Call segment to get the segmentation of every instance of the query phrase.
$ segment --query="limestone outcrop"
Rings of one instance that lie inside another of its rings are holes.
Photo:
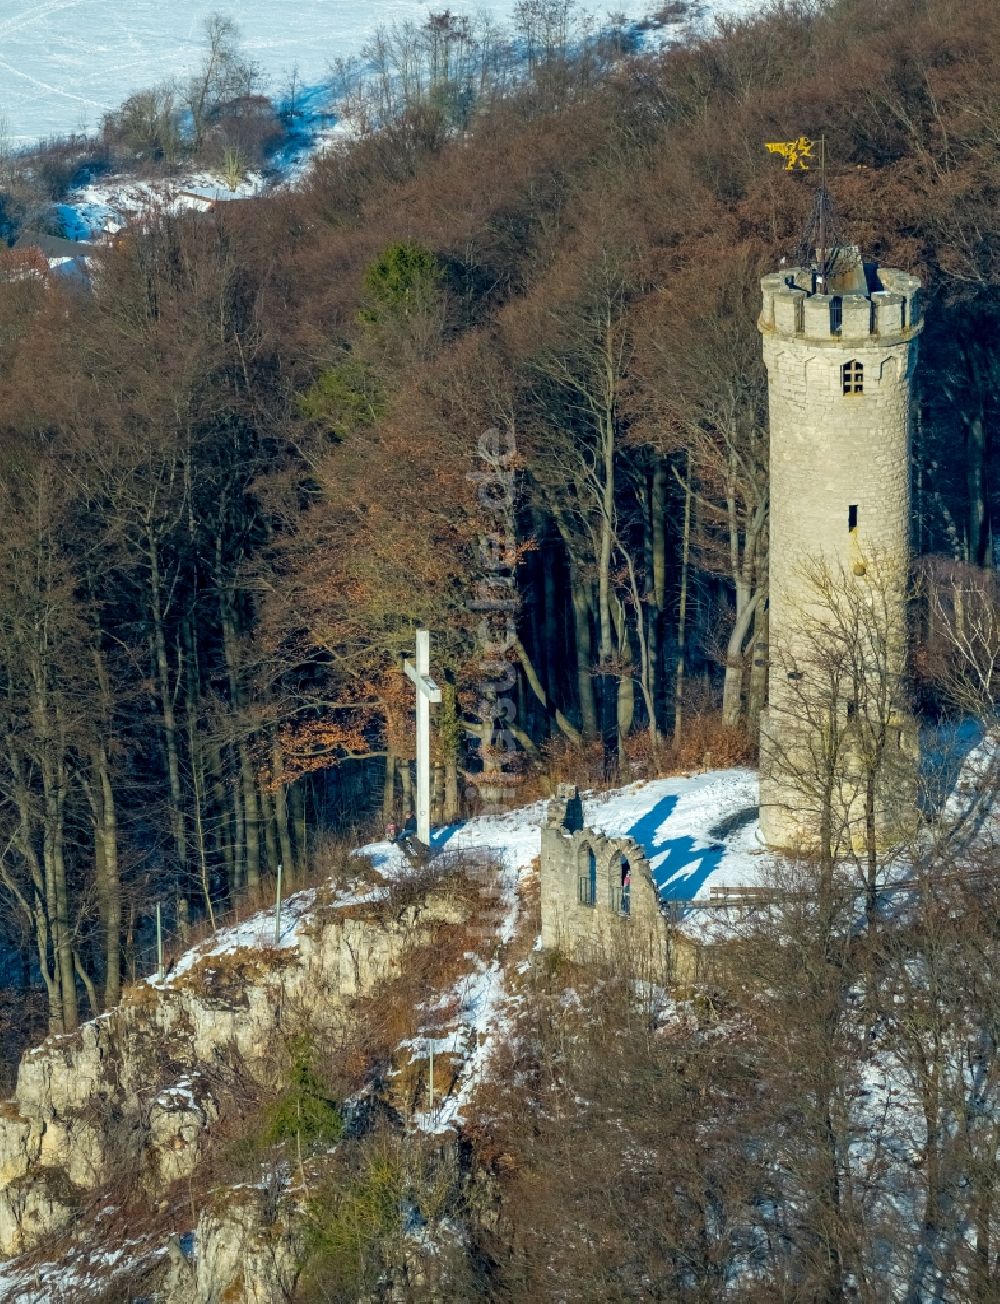
[[[390,917],[377,909],[321,903],[300,923],[294,947],[239,946],[220,933],[202,954],[189,957],[171,980],[136,985],[116,1007],[71,1034],[53,1036],[23,1056],[13,1099],[0,1105],[0,1256],[18,1255],[69,1224],[82,1204],[105,1184],[126,1173],[152,1193],[193,1172],[220,1107],[216,1084],[234,1069],[265,1086],[276,1086],[281,1073],[283,1036],[307,1018],[333,1028],[345,1017],[350,1000],[367,994],[397,972],[404,952],[428,939],[435,923],[455,917],[454,904],[443,895],[401,908]],[[218,1226],[204,1228],[206,1240],[221,1237],[232,1216],[228,1210]],[[209,1301],[219,1297],[199,1284],[197,1298]]]
[[[304,1256],[302,1212],[288,1196],[275,1201],[269,1191],[254,1186],[228,1192],[200,1213],[197,1230],[198,1257],[193,1261],[184,1255],[176,1241],[172,1246],[168,1268],[157,1296],[165,1304],[224,1304],[238,1300],[242,1304],[280,1304],[290,1298]]]

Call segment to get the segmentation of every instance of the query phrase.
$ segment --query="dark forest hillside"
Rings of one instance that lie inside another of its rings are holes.
[[[763,141],[826,134],[841,239],[926,280],[913,484],[918,549],[988,566],[993,563],[1000,302],[1000,14],[992,0],[836,0],[779,6],[691,47],[621,62],[599,77],[587,63],[550,69],[455,133],[431,101],[319,159],[303,190],[132,228],[102,258],[89,291],[16,279],[0,285],[0,892],[3,932],[22,962],[9,977],[43,994],[52,1028],[67,1028],[112,1000],[148,942],[152,902],[167,900],[173,929],[259,889],[281,860],[294,883],[316,841],[334,828],[403,813],[409,802],[410,694],[400,666],[419,622],[431,628],[444,700],[437,717],[438,816],[449,819],[570,765],[576,776],[630,776],[753,752],[766,642],[767,405],[756,323],[759,275],[797,252],[814,195],[815,175],[784,172]]]

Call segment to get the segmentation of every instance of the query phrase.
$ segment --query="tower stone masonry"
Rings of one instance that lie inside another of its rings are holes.
[[[824,282],[814,268],[792,268],[762,277],[763,304],[759,323],[769,384],[770,440],[770,498],[768,706],[761,719],[761,828],[768,846],[799,850],[816,841],[816,803],[800,780],[810,763],[803,708],[803,672],[796,667],[809,661],[803,628],[816,604],[815,584],[809,579],[818,566],[831,576],[864,576],[868,558],[878,557],[883,577],[889,574],[890,607],[897,604],[898,628],[905,627],[906,582],[910,559],[910,428],[911,382],[922,319],[920,281],[903,271],[864,264],[856,250],[841,250]],[[901,639],[890,653],[892,673],[904,675],[905,644]]]

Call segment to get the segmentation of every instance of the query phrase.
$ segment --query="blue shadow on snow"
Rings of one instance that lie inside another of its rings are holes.
[[[668,795],[655,804],[647,813],[639,818],[634,825],[627,830],[626,835],[635,840],[644,850],[650,860],[666,846],[666,839],[659,835],[659,830],[673,812],[678,802],[677,795]]]
[[[431,835],[431,849],[434,851],[439,851],[465,826],[465,822],[463,821],[440,829],[432,830]]]
[[[660,835],[659,831],[677,806],[678,796],[670,795],[660,800],[627,831],[627,835],[634,839],[646,853],[661,900],[687,901],[693,898],[721,862],[725,851],[724,844],[718,843],[707,846],[697,846],[694,839],[687,834],[672,839]]]

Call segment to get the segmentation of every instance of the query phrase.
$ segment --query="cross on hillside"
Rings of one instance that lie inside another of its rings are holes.
[[[416,687],[416,811],[417,839],[425,847],[430,847],[430,704],[441,702],[441,691],[430,677],[430,635],[428,630],[417,630],[416,635],[416,665],[409,661],[405,661],[405,673]]]

